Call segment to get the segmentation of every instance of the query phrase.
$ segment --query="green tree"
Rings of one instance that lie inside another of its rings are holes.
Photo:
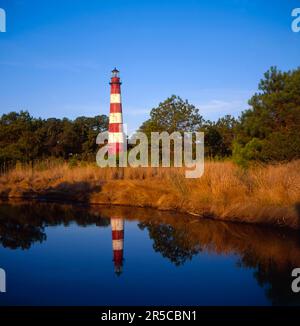
[[[80,151],[81,153],[82,159],[88,160],[93,159],[93,161],[95,157],[95,153],[97,150],[98,146],[95,141],[96,138],[99,133],[104,131],[108,129],[108,117],[104,115],[93,117],[78,117],[74,122],[74,127],[76,131],[77,135],[79,135],[81,147]]]
[[[284,72],[279,71],[276,67],[272,67],[264,76],[259,85],[259,92],[252,97],[249,102],[251,108],[243,112],[240,118],[240,123],[237,129],[237,136],[234,145],[234,157],[237,162],[242,162],[254,160],[259,160],[264,162],[273,161],[288,161],[294,159],[300,158],[300,135],[299,131],[300,123],[300,68],[292,71]]]
[[[232,146],[233,140],[235,136],[235,130],[238,123],[236,119],[230,115],[225,115],[227,116],[221,118],[216,122],[206,121],[201,129],[204,133],[205,145],[205,155],[211,158],[220,157],[228,157],[232,155]]]
[[[7,114],[2,115],[0,119],[0,163],[21,161],[28,162],[34,158],[38,154],[39,150],[39,141],[38,137],[36,133],[41,124],[41,120],[32,118],[29,113],[25,111],[21,111],[20,113],[15,112],[11,112]]]
[[[140,128],[140,131],[145,132],[149,136],[151,132],[158,132],[167,131],[169,134],[175,131],[182,132],[193,131],[197,131],[202,126],[203,120],[202,116],[199,114],[199,110],[193,105],[177,96],[173,95],[165,100],[164,102],[160,103],[158,107],[152,109],[150,113],[150,119],[144,122]]]
[[[74,121],[66,118],[62,119],[51,118],[46,120],[33,118],[29,113],[25,111],[18,112],[11,112],[0,117],[0,166],[14,164],[18,161],[27,163],[51,157],[58,157],[66,159],[73,157],[86,160],[91,159],[95,159],[97,149],[96,138],[98,133],[108,129],[108,117],[104,115],[93,117],[79,117]]]

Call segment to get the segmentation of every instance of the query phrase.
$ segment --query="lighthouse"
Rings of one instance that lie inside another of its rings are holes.
[[[112,72],[111,80],[110,83],[111,87],[110,94],[110,104],[109,125],[108,148],[108,153],[111,155],[118,155],[124,151],[124,144],[123,121],[122,113],[121,92],[121,83],[119,75],[119,71],[115,68]]]
[[[124,238],[124,220],[121,218],[115,217],[111,219],[112,236],[113,258],[114,266],[114,270],[117,276],[120,276],[122,272],[123,264],[123,260]]]

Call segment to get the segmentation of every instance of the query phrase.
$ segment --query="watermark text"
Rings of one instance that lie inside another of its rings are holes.
[[[118,162],[118,167],[158,167],[160,166],[165,168],[173,166],[186,168],[185,175],[186,178],[198,178],[202,176],[204,171],[204,132],[174,132],[170,134],[166,132],[151,132],[149,139],[147,135],[142,132],[136,132],[133,136],[128,139],[128,145],[126,135],[122,132],[112,134],[107,131],[98,134],[96,142],[99,145],[103,145],[99,150],[96,157],[98,167],[116,167]],[[122,149],[120,152],[116,147],[120,148],[120,145]]]
[[[0,293],[5,293],[6,291],[6,274],[4,269],[0,268]]]
[[[6,13],[4,9],[0,8],[0,32],[4,32],[2,33],[6,32]]]
[[[294,9],[293,9],[292,13],[292,17],[295,17],[292,22],[292,23],[291,27],[293,32],[295,33],[299,33],[300,31],[300,8],[296,8]]]
[[[292,291],[295,293],[299,293],[300,291],[300,268],[295,268],[292,272],[292,276],[294,279],[291,286],[292,287]]]

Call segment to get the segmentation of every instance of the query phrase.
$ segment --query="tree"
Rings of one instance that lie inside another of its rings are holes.
[[[210,158],[214,158],[220,154],[220,150],[222,143],[222,136],[217,128],[217,127],[215,123],[210,121],[207,121],[201,129],[204,133],[205,151],[205,156]]]
[[[292,71],[284,72],[279,71],[276,67],[272,67],[264,76],[259,85],[259,92],[252,97],[249,102],[251,108],[243,112],[240,118],[240,123],[237,129],[237,136],[234,145],[234,157],[236,161],[241,162],[252,160],[259,160],[264,162],[273,161],[288,161],[294,159],[300,158],[300,135],[299,131],[300,123],[300,68]]]
[[[149,136],[151,132],[161,132],[166,131],[170,134],[175,131],[181,132],[196,131],[202,126],[203,120],[202,116],[199,114],[199,110],[193,105],[188,103],[188,101],[183,101],[180,97],[173,95],[165,100],[164,102],[160,103],[158,107],[152,109],[150,113],[150,119],[144,122],[140,128],[140,131],[144,132]]]
[[[74,155],[80,159],[95,159],[97,149],[96,138],[99,132],[104,131],[108,129],[108,117],[104,115],[93,117],[80,117],[73,121],[66,118],[62,119],[51,118],[46,120],[33,118],[26,110],[19,112],[11,112],[0,117],[0,165],[7,164],[14,164],[18,161],[26,163],[51,157],[60,157],[67,159]]]
[[[221,118],[216,122],[206,121],[201,129],[204,133],[205,145],[205,155],[211,158],[216,157],[228,157],[232,155],[232,143],[235,136],[235,130],[238,122],[235,118],[230,115],[226,115],[225,117]]]
[[[99,133],[104,131],[108,129],[108,117],[104,115],[93,117],[78,117],[74,122],[74,127],[76,131],[80,138],[81,150],[81,154],[83,159],[89,159],[95,156],[95,152],[97,151],[98,146],[95,141],[96,138]]]
[[[38,152],[39,141],[37,135],[35,133],[40,126],[41,120],[32,118],[29,113],[25,111],[21,111],[20,113],[15,112],[11,112],[7,114],[2,115],[0,119],[0,163],[8,162],[25,161],[31,161]]]

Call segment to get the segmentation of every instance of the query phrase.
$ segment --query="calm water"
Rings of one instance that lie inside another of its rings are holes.
[[[300,296],[291,293],[291,270],[296,267],[300,267],[300,240],[299,233],[205,220],[200,221],[186,216],[144,209],[124,208],[89,207],[61,204],[32,203],[28,204],[17,203],[13,205],[0,204],[0,268],[5,269],[7,280],[7,293],[0,293],[0,305],[181,305],[247,305],[300,304]]]

